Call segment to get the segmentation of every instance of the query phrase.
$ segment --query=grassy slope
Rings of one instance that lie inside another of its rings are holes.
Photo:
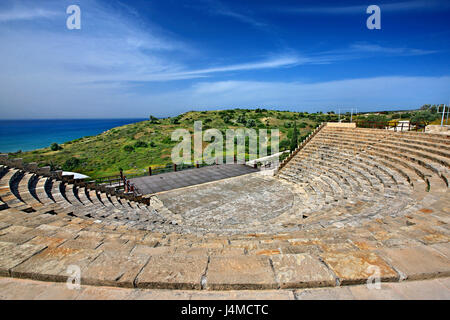
[[[171,134],[175,129],[184,128],[193,132],[193,122],[201,119],[205,130],[205,126],[212,128],[223,129],[244,127],[245,125],[236,122],[239,116],[244,115],[246,119],[256,119],[256,128],[278,128],[280,132],[280,141],[287,138],[289,129],[285,127],[285,123],[291,123],[295,120],[299,124],[304,122],[309,125],[304,128],[299,128],[300,136],[306,134],[322,120],[326,120],[321,116],[314,114],[307,114],[284,111],[269,111],[257,112],[253,110],[237,110],[231,111],[218,111],[188,112],[178,116],[179,124],[172,124],[173,118],[160,119],[158,124],[153,124],[149,121],[145,121],[114,128],[96,136],[82,138],[65,143],[61,145],[63,149],[58,151],[51,151],[49,147],[28,152],[10,154],[14,157],[21,157],[26,162],[38,162],[40,166],[52,164],[67,169],[64,165],[67,160],[73,157],[80,159],[80,165],[69,169],[94,177],[117,174],[120,167],[128,173],[146,170],[149,166],[156,167],[171,163],[170,155],[172,147],[179,142],[171,142]],[[131,152],[127,152],[122,148],[126,145],[133,145],[138,141],[145,141],[149,147],[136,148]],[[227,124],[223,120],[226,115],[231,118]],[[150,142],[155,143],[154,147],[150,147]],[[266,126],[266,118],[269,122],[269,126]]]

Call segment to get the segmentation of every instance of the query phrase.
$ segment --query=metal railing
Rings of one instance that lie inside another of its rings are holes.
[[[301,150],[302,150],[305,145],[324,127],[325,127],[327,123],[322,123],[312,131],[296,148],[295,150],[291,150],[291,151],[287,157],[282,161],[280,163],[278,167],[278,171],[280,171],[296,154]]]
[[[191,164],[182,164],[178,165],[174,164],[169,164],[161,167],[153,168],[149,167],[147,171],[132,173],[122,173],[118,175],[115,175],[100,177],[90,181],[85,182],[95,183],[97,185],[108,185],[116,188],[117,189],[123,189],[127,193],[132,193],[137,196],[141,194],[139,188],[129,180],[136,178],[161,174],[171,172],[176,172],[191,169],[217,165],[218,161],[216,159],[216,162],[212,164],[203,163]],[[226,157],[223,157],[223,163],[226,163]],[[236,157],[234,157],[234,163],[236,163]]]
[[[383,129],[403,132],[404,131],[424,131],[427,123],[421,122],[415,122],[417,123],[408,122],[408,123],[392,121],[381,121],[359,120],[355,121],[357,127],[362,128]]]

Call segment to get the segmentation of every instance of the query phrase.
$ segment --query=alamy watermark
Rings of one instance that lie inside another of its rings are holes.
[[[67,19],[66,22],[67,29],[72,30],[77,29],[75,30],[80,30],[81,28],[81,10],[79,6],[77,5],[71,5],[67,7],[66,13],[70,15]]]
[[[270,137],[267,129],[259,129],[258,132],[252,128],[227,129],[223,131],[216,129],[208,129],[203,132],[201,121],[194,121],[193,145],[191,132],[186,129],[178,129],[173,132],[171,136],[172,141],[180,141],[172,150],[171,157],[173,164],[200,164],[204,163],[209,164],[220,164],[224,163],[224,148],[225,150],[225,163],[236,163],[245,164],[247,154],[250,161],[268,156],[268,149],[270,144],[270,154],[273,155],[279,153],[279,129],[270,129]],[[273,163],[278,165],[278,159],[276,156]],[[204,149],[203,142],[210,142]]]
[[[367,280],[366,284],[368,289],[371,290],[375,289],[380,290],[381,288],[381,275],[380,268],[377,266],[373,265],[369,265],[366,270],[366,272],[370,275]]]
[[[368,18],[366,22],[366,25],[369,30],[380,29],[381,29],[381,10],[379,6],[375,5],[371,5],[367,7],[366,12],[367,14],[371,14]]]
[[[81,287],[81,268],[77,265],[69,265],[66,271],[67,274],[69,274],[67,281],[66,280],[66,285],[69,290],[79,290]]]

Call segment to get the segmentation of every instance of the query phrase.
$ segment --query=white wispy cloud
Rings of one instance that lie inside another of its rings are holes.
[[[108,87],[93,88],[89,86],[80,88],[66,87],[64,83],[35,87],[26,94],[20,95],[10,91],[11,86],[7,88],[0,86],[1,99],[17,107],[1,110],[4,118],[28,117],[32,118],[103,117],[112,115],[118,117],[141,117],[150,114],[157,116],[175,115],[190,110],[208,110],[241,107],[281,107],[301,111],[327,111],[358,106],[359,111],[380,110],[391,108],[416,108],[426,103],[446,103],[450,94],[450,76],[436,77],[418,77],[392,76],[388,77],[362,78],[311,83],[299,82],[251,81],[216,81],[195,83],[182,89],[174,89],[163,92],[142,94],[138,93],[124,92],[119,88],[112,90]],[[11,85],[17,85],[18,91],[24,83],[16,84],[12,78]],[[30,78],[29,83],[34,82]]]
[[[44,18],[48,19],[49,18],[53,18],[57,16],[61,16],[60,12],[49,10],[37,8],[33,9],[21,7],[16,7],[6,10],[0,12],[0,22],[6,22],[26,20],[31,20]]]
[[[276,11],[285,13],[298,14],[318,14],[331,15],[354,14],[358,14],[365,13],[369,4],[365,5],[335,6],[315,6],[311,7],[301,6],[289,6],[277,7]],[[449,2],[445,0],[414,0],[412,1],[388,2],[372,3],[379,6],[383,12],[398,12],[418,10],[446,10],[450,8]]]
[[[29,6],[36,16],[29,18],[4,20],[0,25],[0,106],[4,118],[35,117],[39,118],[96,117],[114,116],[119,117],[132,117],[150,114],[161,115],[186,111],[186,106],[209,107],[255,105],[305,107],[316,107],[325,105],[359,103],[369,106],[383,106],[396,103],[400,106],[414,106],[439,100],[449,93],[449,77],[436,78],[430,77],[392,77],[348,80],[316,83],[241,81],[216,81],[216,76],[231,73],[331,63],[352,59],[362,59],[368,56],[401,56],[430,54],[435,51],[409,48],[393,47],[370,43],[355,43],[340,50],[303,53],[288,51],[261,55],[257,58],[220,64],[176,36],[158,27],[139,20],[139,12],[131,9],[118,13],[114,9],[94,0],[79,1],[83,17],[82,30],[70,31],[65,28],[65,19],[44,13],[57,12],[62,17],[66,16],[64,8],[59,0],[47,0],[44,6],[36,1],[22,0],[23,8]],[[155,93],[135,90],[134,82],[171,81],[184,79],[199,79],[191,85],[178,84],[176,89],[165,88],[165,92]],[[11,7],[0,6],[0,16],[10,16]],[[35,20],[39,21],[39,29],[31,22]]]
[[[212,15],[223,16],[232,18],[246,24],[248,24],[254,27],[262,28],[267,26],[267,24],[254,17],[249,13],[240,11],[227,5],[223,2],[218,0],[201,0],[201,6],[193,6],[207,12]]]

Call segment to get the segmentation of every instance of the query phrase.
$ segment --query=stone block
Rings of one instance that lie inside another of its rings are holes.
[[[141,255],[133,255],[123,254],[123,252],[111,253],[113,252],[103,252],[91,263],[87,267],[83,272],[81,280],[82,284],[93,285],[127,287],[132,288],[134,285],[134,281],[139,272],[140,272],[149,259],[149,256]]]
[[[319,287],[324,286],[334,286],[336,282],[335,278],[331,271],[321,262],[317,259],[308,254],[287,254],[283,255],[274,256],[271,258],[275,274],[276,280],[281,288]]]
[[[143,269],[136,279],[136,287],[141,288],[168,289],[200,289],[202,276],[205,272],[208,260],[207,256],[194,256],[170,254],[168,255],[156,255],[152,256],[147,264]]]
[[[13,243],[4,242],[0,242],[0,276],[10,276],[10,270],[40,252],[46,248],[44,245],[28,245],[30,244],[17,245]]]
[[[64,248],[58,247],[56,248],[49,248],[37,254],[18,266],[12,269],[11,274],[13,277],[34,279],[37,280],[59,282],[65,282],[68,278],[70,274],[67,272],[70,265],[75,265],[79,267],[81,271],[81,277],[83,277],[83,269],[98,256],[102,252],[97,250],[79,249]]]
[[[274,275],[269,258],[265,256],[229,256],[223,257],[211,255],[207,273],[207,288],[212,290],[255,289],[274,289],[278,287]]]
[[[404,248],[399,248],[381,249],[378,251],[400,274],[403,279],[415,280],[422,279],[428,279],[434,277],[439,277],[450,276],[450,260],[435,250],[426,246],[416,246],[418,247]]]
[[[327,253],[321,254],[321,256],[325,262],[337,276],[342,284],[358,284],[366,282],[370,276],[374,276],[378,269],[381,281],[394,281],[399,278],[398,274],[381,258],[373,252],[363,251],[352,251],[354,252],[336,253]]]

